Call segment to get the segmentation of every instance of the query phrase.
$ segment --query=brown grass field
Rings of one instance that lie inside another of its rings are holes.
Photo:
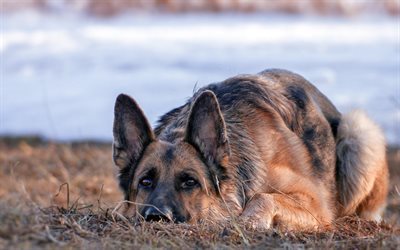
[[[135,224],[128,219],[121,217],[116,209],[123,196],[117,186],[115,170],[111,160],[111,145],[98,143],[52,143],[33,138],[23,139],[1,138],[0,143],[0,249],[60,249],[83,248],[87,249],[132,248],[138,249],[159,248],[216,248],[220,249],[235,248],[281,248],[285,249],[310,248],[363,249],[400,249],[400,150],[392,148],[388,149],[391,177],[391,188],[384,222],[379,224],[362,220],[356,217],[349,217],[338,220],[333,228],[318,232],[286,232],[274,230],[264,231],[251,230],[233,221],[226,224],[203,224],[199,225],[156,223],[147,223]]]

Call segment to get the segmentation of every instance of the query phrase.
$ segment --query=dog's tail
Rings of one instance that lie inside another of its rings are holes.
[[[369,219],[380,220],[386,202],[388,179],[388,173],[386,159],[386,145],[384,135],[378,126],[362,111],[356,110],[344,115],[338,128],[336,143],[337,161],[336,179],[338,191],[338,199],[342,206],[341,211],[338,213],[342,216],[356,213],[362,217]]]

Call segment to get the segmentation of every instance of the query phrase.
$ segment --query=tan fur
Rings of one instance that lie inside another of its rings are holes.
[[[385,140],[378,126],[361,111],[355,111],[342,116],[325,96],[299,75],[280,70],[270,70],[257,75],[241,75],[198,91],[185,105],[171,111],[160,119],[160,125],[152,132],[142,111],[134,101],[126,96],[119,96],[116,107],[114,157],[116,164],[121,168],[120,183],[128,200],[148,206],[130,204],[130,211],[148,218],[145,220],[164,219],[177,222],[219,221],[237,217],[255,228],[266,229],[273,227],[290,230],[313,230],[330,226],[335,219],[341,216],[357,214],[363,218],[379,221],[384,210],[388,183],[388,171],[385,156]],[[171,213],[166,217],[149,210],[153,205]],[[185,187],[189,179],[197,184],[189,188]],[[143,180],[150,181],[150,186],[143,185]]]
[[[374,220],[378,222],[382,220],[382,216],[386,206],[386,199],[388,192],[388,171],[386,163],[382,163],[382,168],[379,172],[375,180],[373,188],[366,198],[361,202],[357,209],[356,213],[361,217],[368,220]]]
[[[334,216],[334,211],[330,206],[330,202],[332,195],[326,188],[311,177],[310,159],[304,145],[288,130],[282,130],[282,126],[275,124],[273,119],[267,115],[258,113],[258,118],[263,117],[264,123],[268,125],[269,129],[264,131],[263,135],[258,142],[258,147],[264,150],[263,159],[266,167],[261,169],[269,171],[266,173],[261,173],[263,184],[256,192],[244,210],[241,216],[248,223],[255,228],[269,228],[273,226],[284,229],[299,230],[310,230],[330,224],[333,220]],[[253,122],[249,121],[250,128],[258,130],[263,127],[262,125],[254,126]],[[277,128],[274,130],[270,128]]]
[[[254,117],[250,118],[247,122],[249,130],[255,134],[257,146],[262,152],[262,160],[265,167],[261,166],[258,181],[262,182],[255,191],[252,198],[245,208],[241,216],[243,220],[247,222],[255,228],[263,228],[278,227],[283,229],[298,230],[311,230],[328,225],[332,222],[335,216],[335,210],[332,206],[332,200],[334,196],[324,183],[320,183],[317,179],[313,178],[309,154],[304,145],[297,136],[282,124],[282,120],[268,113],[259,111],[254,113]]]
[[[348,215],[356,212],[363,218],[380,220],[387,195],[388,177],[388,173],[386,160],[385,143],[383,134],[377,125],[372,121],[368,117],[364,112],[357,110],[343,116],[341,123],[338,129],[337,144],[338,170],[338,177],[337,181],[338,191],[338,198],[342,206],[340,211],[340,215]]]

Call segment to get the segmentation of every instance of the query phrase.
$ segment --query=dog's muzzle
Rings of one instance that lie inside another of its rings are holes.
[[[167,222],[174,221],[173,216],[171,209],[167,208],[148,207],[144,210],[143,215],[144,219],[147,221],[163,221]]]

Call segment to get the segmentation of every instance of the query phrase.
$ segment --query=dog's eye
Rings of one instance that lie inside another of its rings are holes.
[[[184,180],[182,183],[181,187],[184,189],[190,189],[196,187],[198,184],[198,182],[192,178],[187,178],[189,179]]]
[[[139,183],[140,186],[143,187],[147,188],[152,187],[153,183],[153,180],[149,178],[143,178]]]

